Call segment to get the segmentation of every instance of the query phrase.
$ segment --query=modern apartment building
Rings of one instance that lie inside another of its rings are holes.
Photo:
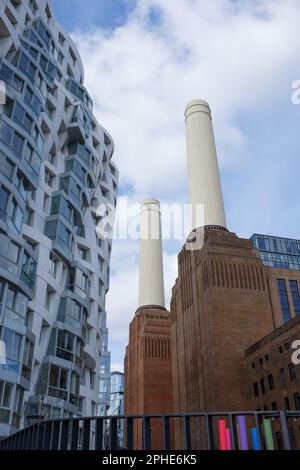
[[[110,416],[116,416],[124,414],[124,373],[117,371],[113,371],[111,374],[110,397],[110,406],[107,414]],[[117,432],[117,444],[119,449],[123,449],[123,441],[124,425],[123,420],[119,420],[117,424],[118,427]]]
[[[0,105],[0,338],[5,346],[5,364],[0,364],[0,436],[7,435],[37,418],[58,416],[95,415],[99,410],[99,384],[109,371],[110,363],[107,348],[108,333],[106,326],[105,296],[109,287],[109,263],[111,251],[111,239],[98,236],[96,228],[103,218],[96,209],[101,203],[115,206],[118,177],[117,169],[111,160],[114,148],[111,136],[97,121],[93,113],[93,102],[84,85],[84,71],[78,51],[70,38],[56,21],[51,5],[45,0],[0,0],[0,79],[6,88],[5,103]]]

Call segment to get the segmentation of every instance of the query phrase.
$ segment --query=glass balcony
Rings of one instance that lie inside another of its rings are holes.
[[[77,210],[81,211],[82,210],[83,202],[82,191],[81,187],[80,187],[72,176],[67,176],[65,177],[61,177],[60,180],[59,189],[63,190],[69,197],[72,203]]]
[[[51,221],[46,222],[45,231],[45,235],[53,241],[55,245],[54,248],[58,251],[63,255],[65,255],[70,259],[72,255],[74,250],[74,244],[72,235],[70,230],[59,220]]]

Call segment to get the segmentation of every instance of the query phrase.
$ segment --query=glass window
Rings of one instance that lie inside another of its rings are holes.
[[[8,258],[17,265],[19,257],[20,250],[20,246],[15,243],[11,241],[9,245],[8,254]]]
[[[2,213],[3,214],[2,217],[3,218],[6,212],[9,195],[10,194],[2,185],[0,188],[0,217]]]
[[[13,223],[9,225],[11,229],[20,233],[23,220],[23,213],[19,207],[14,199],[13,200],[10,207],[10,221]]]
[[[291,314],[290,309],[288,297],[286,287],[286,283],[284,279],[277,279],[277,284],[280,302],[281,307],[282,319],[284,323],[288,322],[291,318]]]
[[[254,382],[256,383],[253,383],[253,387],[254,395],[255,397],[259,396],[259,393],[258,382]]]
[[[289,369],[289,373],[291,382],[297,381],[296,380],[297,376],[296,375],[296,369],[294,364],[289,364],[288,369]]]
[[[297,280],[290,280],[289,282],[292,299],[293,303],[294,311],[295,315],[299,315],[300,313],[300,297]]]
[[[60,380],[59,384],[59,388],[66,390],[67,388],[67,370],[62,368],[61,369]]]
[[[55,365],[51,365],[50,373],[49,384],[51,386],[56,387],[58,386],[59,378],[59,367]]]
[[[11,356],[14,359],[20,360],[20,354],[21,346],[22,336],[16,333],[15,332],[13,346]]]
[[[3,156],[4,160],[4,161],[2,169],[3,173],[5,174],[8,179],[12,181],[13,174],[15,166],[11,161],[3,155],[1,151],[1,155]]]
[[[2,401],[2,402],[1,406],[8,408],[10,407],[11,396],[12,392],[12,384],[8,383],[5,383],[4,386]]]
[[[264,380],[262,377],[260,380],[261,390],[262,394],[265,394],[265,385]]]
[[[12,390],[13,387],[12,384],[6,382],[0,381],[0,406],[6,408],[10,408],[10,405]]]
[[[298,393],[296,393],[293,395],[294,397],[295,408],[298,412],[300,409],[300,394]]]
[[[11,145],[11,143],[13,135],[13,128],[6,123],[6,122],[2,120],[0,124],[0,138],[9,145]]]
[[[5,344],[6,348],[6,353],[9,358],[11,355],[11,351],[13,343],[13,330],[12,330],[5,328],[4,329],[3,336],[3,340]]]
[[[21,135],[16,132],[14,132],[14,134],[12,142],[12,146],[20,155],[22,152],[22,150],[24,139]]]
[[[53,276],[56,277],[57,273],[57,268],[58,262],[56,258],[51,254],[50,255],[50,271]]]
[[[284,385],[285,383],[286,385],[286,380],[284,367],[283,369],[282,367],[279,371],[280,381],[280,383]]]
[[[267,378],[268,378],[269,391],[270,390],[271,392],[274,388],[274,382],[273,375],[271,374],[269,374]]]
[[[284,397],[284,404],[285,410],[290,410],[290,404],[289,399],[288,397]]]
[[[15,413],[21,414],[23,406],[24,389],[18,385],[17,386],[15,397],[15,401],[14,410],[17,412]]]
[[[25,252],[23,256],[23,261],[22,266],[21,277],[24,282],[32,289],[34,287],[36,272],[36,262]]]

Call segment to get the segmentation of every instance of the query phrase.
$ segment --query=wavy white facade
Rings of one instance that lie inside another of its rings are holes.
[[[6,86],[6,103],[0,106],[0,337],[6,346],[6,364],[0,365],[0,436],[6,435],[28,423],[28,416],[70,416],[75,414],[90,415],[97,414],[100,408],[103,413],[109,403],[109,384],[110,358],[107,348],[105,298],[109,285],[109,264],[112,240],[98,238],[96,228],[100,218],[95,211],[101,202],[115,206],[118,177],[117,170],[111,160],[114,148],[112,138],[94,117],[92,100],[83,85],[84,75],[81,59],[72,41],[56,21],[50,4],[45,0],[1,0],[0,5],[0,78]]]

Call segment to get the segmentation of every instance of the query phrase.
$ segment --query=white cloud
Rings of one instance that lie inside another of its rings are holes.
[[[94,101],[96,115],[104,126],[108,128],[114,138],[116,147],[114,159],[120,170],[121,184],[132,188],[130,197],[137,201],[151,195],[163,200],[186,201],[186,177],[185,144],[183,111],[186,102],[194,98],[203,98],[209,101],[212,107],[219,157],[223,171],[233,168],[249,150],[249,139],[238,117],[244,113],[260,113],[265,110],[277,112],[286,89],[290,90],[291,78],[296,80],[300,54],[299,30],[300,18],[300,6],[297,0],[253,0],[249,1],[211,0],[138,0],[136,7],[123,25],[110,32],[98,29],[85,34],[77,32],[73,35],[82,56],[85,68],[86,85]],[[113,248],[111,288],[108,298],[107,306],[112,347],[126,343],[129,321],[133,316],[137,303],[138,274],[137,261],[138,242],[115,242]],[[169,293],[176,274],[175,258],[166,256],[166,289]],[[238,200],[234,209],[238,212]]]
[[[124,364],[123,362],[120,362],[116,363],[112,363],[111,366],[111,372],[115,371],[119,372],[123,372],[124,370]]]

